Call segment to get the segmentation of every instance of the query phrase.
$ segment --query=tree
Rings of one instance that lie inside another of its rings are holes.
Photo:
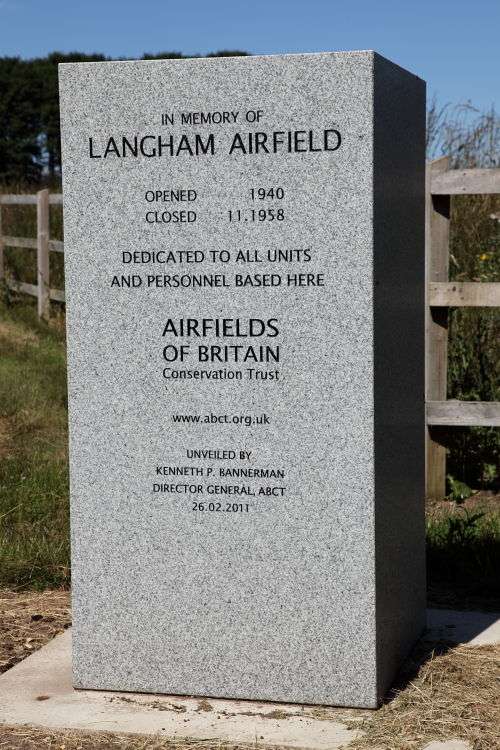
[[[59,98],[58,91],[58,63],[104,61],[110,59],[101,54],[63,53],[56,51],[45,57],[28,60],[5,57],[0,59],[0,182],[24,184],[50,182],[60,179],[61,167]],[[147,53],[142,59],[177,59],[185,56],[178,52],[162,52],[154,55]],[[219,51],[208,56],[237,56],[247,54],[239,51]]]
[[[50,179],[60,176],[61,170],[60,123],[58,80],[58,63],[106,61],[106,57],[100,54],[86,55],[77,52],[64,54],[56,51],[50,54],[45,58],[36,59],[31,62],[36,72],[41,93],[41,102],[40,111],[41,127],[40,142],[41,150],[40,157],[43,162],[45,175]]]
[[[17,58],[0,58],[0,180],[6,182],[36,182],[40,180],[42,170],[39,158],[40,153],[41,115],[41,95],[35,70],[31,63]]]

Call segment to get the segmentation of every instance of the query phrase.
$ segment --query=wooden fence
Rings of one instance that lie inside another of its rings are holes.
[[[46,319],[50,316],[50,299],[63,302],[65,298],[64,291],[50,288],[50,269],[49,256],[51,251],[58,252],[64,252],[64,242],[50,239],[50,205],[62,204],[62,194],[49,194],[48,189],[40,190],[36,195],[0,195],[0,281],[4,280],[10,288],[37,297],[39,317]],[[4,255],[4,250],[6,246],[37,249],[37,285],[14,281],[5,276]],[[2,210],[3,205],[36,205],[37,215],[37,238],[16,237],[4,235],[2,231]]]
[[[449,261],[449,231],[451,196],[462,194],[485,194],[500,193],[500,169],[449,170],[449,158],[445,157],[428,164],[426,192],[426,404],[426,485],[428,497],[442,499],[446,490],[446,454],[442,426],[500,426],[500,402],[470,402],[447,400],[447,366],[448,308],[459,306],[500,306],[500,283],[462,282],[450,282],[448,277]],[[37,249],[38,284],[34,285],[4,279],[10,287],[38,298],[38,315],[46,319],[50,313],[50,300],[64,301],[64,291],[50,288],[49,252],[64,252],[64,243],[50,239],[50,205],[62,203],[62,194],[49,194],[49,190],[41,190],[35,195],[0,195],[0,281],[4,276],[3,251],[5,246]],[[1,210],[2,205],[37,204],[37,239],[11,237],[2,235]]]
[[[451,195],[494,194],[500,193],[500,169],[483,169],[449,170],[449,157],[445,157],[428,164],[426,192],[426,420],[426,493],[429,498],[442,499],[446,492],[446,452],[444,426],[500,426],[500,402],[467,402],[447,399],[448,307],[485,307],[500,306],[500,283],[449,282],[449,239]]]

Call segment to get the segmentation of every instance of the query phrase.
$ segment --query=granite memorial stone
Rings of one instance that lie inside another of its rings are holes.
[[[368,707],[377,706],[401,662],[424,626],[423,411],[424,334],[424,82],[371,51],[282,56],[64,64],[60,67],[69,381],[75,687]]]

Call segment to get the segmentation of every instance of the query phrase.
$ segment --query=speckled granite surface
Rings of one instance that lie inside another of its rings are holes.
[[[424,605],[423,520],[423,260],[424,83],[370,52],[244,58],[68,64],[60,66],[68,324],[75,687],[371,707],[377,705],[400,660],[422,628]]]

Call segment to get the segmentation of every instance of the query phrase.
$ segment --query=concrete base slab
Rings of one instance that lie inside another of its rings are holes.
[[[7,724],[31,724],[53,729],[68,729],[88,731],[113,731],[121,733],[156,734],[166,737],[213,740],[313,750],[337,750],[345,747],[359,734],[345,725],[355,723],[372,712],[366,711],[307,706],[145,694],[73,690],[71,674],[71,631],[66,631],[43,648],[0,676],[0,720]],[[446,610],[429,610],[426,640],[433,641],[443,640],[474,645],[500,644],[500,615]],[[461,748],[461,745],[441,745],[430,746]]]
[[[434,609],[428,609],[427,614],[427,626],[426,639],[434,641],[444,640],[454,643],[462,643],[475,646],[484,645],[492,645],[500,643],[500,613],[485,613],[469,611],[461,611]]]
[[[54,729],[66,729],[90,731],[111,731],[179,738],[225,740],[231,742],[319,750],[336,750],[345,747],[357,734],[342,722],[362,716],[363,712],[318,707],[158,695],[74,690],[71,681],[71,632],[67,631],[5,673],[0,678],[0,719],[6,724],[29,724]]]

